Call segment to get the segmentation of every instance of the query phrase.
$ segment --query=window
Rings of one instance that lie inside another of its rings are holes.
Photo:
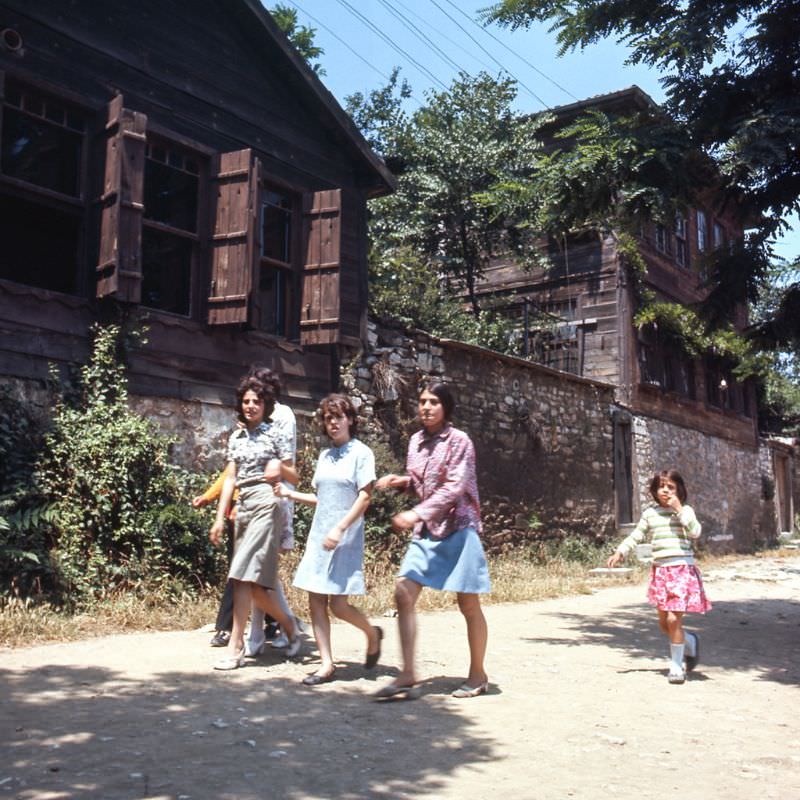
[[[261,237],[261,252],[258,291],[259,290],[260,328],[270,333],[282,336],[288,336],[294,291],[293,292],[294,274],[293,267],[295,226],[293,221],[295,201],[291,194],[265,186],[262,190],[260,227]]]
[[[714,249],[718,249],[724,246],[725,242],[725,237],[724,228],[715,220],[712,227],[712,243]]]
[[[0,261],[0,277],[38,287],[66,293],[78,293],[82,244],[82,234],[86,213],[84,196],[86,135],[88,120],[86,113],[56,98],[9,80],[6,86],[2,106],[0,138],[0,240],[3,244],[3,257]]]
[[[660,252],[666,254],[670,254],[670,245],[669,234],[665,226],[661,224],[656,224],[655,241],[656,249]]]
[[[689,262],[688,253],[688,249],[686,233],[686,219],[678,214],[675,223],[675,259],[679,266],[687,267]]]
[[[708,234],[706,215],[704,211],[697,209],[696,214],[697,240],[697,246],[698,252],[706,252],[708,244],[707,238]]]
[[[696,399],[694,365],[691,359],[676,346],[659,340],[657,332],[650,326],[641,331],[639,341],[640,383],[685,397],[692,399]]]
[[[151,138],[147,143],[144,173],[144,213],[142,227],[142,305],[186,316],[191,313],[191,278],[198,243],[199,161],[194,154],[167,142]]]

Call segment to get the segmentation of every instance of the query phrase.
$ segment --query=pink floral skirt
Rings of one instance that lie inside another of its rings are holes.
[[[702,613],[711,610],[712,606],[705,594],[701,575],[696,566],[687,564],[676,564],[668,566],[653,566],[651,572],[651,580],[648,588],[647,599],[650,604],[656,606],[659,610],[685,612]]]

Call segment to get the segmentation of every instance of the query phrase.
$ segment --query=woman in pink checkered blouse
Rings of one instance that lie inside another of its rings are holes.
[[[418,696],[415,666],[416,602],[423,587],[456,592],[459,608],[466,619],[470,658],[469,673],[466,680],[452,695],[459,698],[474,697],[487,692],[488,684],[484,663],[488,634],[486,621],[480,605],[479,595],[490,590],[488,567],[479,535],[481,529],[479,497],[477,488],[474,445],[467,434],[453,427],[450,421],[456,403],[447,385],[435,384],[424,387],[419,396],[419,415],[423,428],[410,438],[405,475],[386,475],[375,484],[378,489],[395,488],[417,496],[420,500],[413,509],[399,513],[392,519],[395,529],[413,531],[413,537],[400,569],[395,592],[402,651],[403,667],[396,679],[376,692],[375,698],[412,698]]]

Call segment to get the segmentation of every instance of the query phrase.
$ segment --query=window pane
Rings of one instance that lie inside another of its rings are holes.
[[[260,328],[269,333],[281,336],[286,335],[286,314],[288,302],[288,292],[289,274],[283,270],[263,266],[260,271],[259,292],[260,316]]]
[[[59,292],[73,294],[77,291],[76,278],[78,271],[78,263],[81,219],[79,215],[67,213],[16,198],[0,196],[0,240],[3,250],[0,260],[0,278]]]
[[[154,220],[188,232],[197,232],[198,193],[198,177],[172,167],[148,157],[145,162],[144,213],[145,218]],[[163,156],[164,152],[162,148],[154,148],[152,152]]]
[[[3,115],[2,146],[0,157],[0,170],[6,175],[71,196],[79,196],[82,148],[82,135],[43,120],[33,118],[15,109],[5,106]]]
[[[183,315],[188,315],[190,310],[190,281],[193,246],[192,242],[181,237],[153,230],[145,227],[142,234],[142,260],[143,266],[142,305]]]
[[[698,209],[696,213],[697,235],[697,244],[698,250],[702,252],[706,250],[707,244],[707,236],[706,217],[704,212]]]
[[[273,191],[265,190],[262,197],[262,255],[288,264],[291,260],[291,232],[292,206],[290,197]]]

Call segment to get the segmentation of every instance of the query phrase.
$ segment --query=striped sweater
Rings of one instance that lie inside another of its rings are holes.
[[[653,560],[656,565],[673,564],[694,564],[692,541],[698,539],[701,533],[701,527],[691,506],[684,505],[679,513],[661,506],[649,507],[644,511],[640,520],[633,531],[617,548],[617,552],[626,555],[649,535],[651,540]]]

